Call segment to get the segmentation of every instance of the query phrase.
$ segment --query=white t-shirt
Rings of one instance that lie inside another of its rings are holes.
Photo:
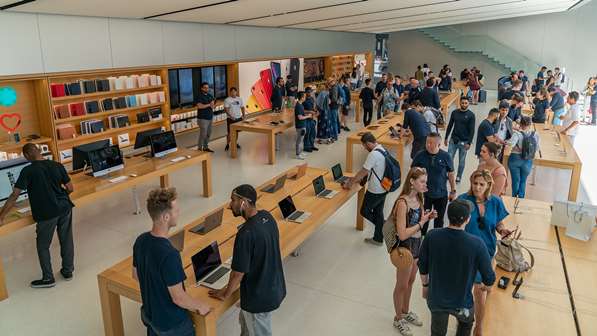
[[[376,150],[381,149],[382,151],[386,151],[382,146],[378,144],[368,155],[363,167],[370,172],[368,182],[367,190],[372,193],[379,194],[386,193],[386,191],[381,185],[380,179],[382,179],[385,171],[385,159],[384,155]],[[375,173],[374,175],[373,170]]]
[[[438,132],[437,121],[437,120],[432,110],[428,109],[425,109],[424,114],[423,114],[425,119],[429,125],[430,128],[432,132]]]
[[[581,111],[580,104],[577,103],[571,106],[570,106],[566,114],[565,113],[565,118],[563,121],[563,125],[564,129],[568,127],[575,121],[576,121],[580,122],[582,115]],[[571,129],[567,131],[567,135],[576,135],[579,127],[577,125]]]
[[[497,135],[500,139],[505,140],[506,138],[508,129],[506,124],[507,120],[506,116],[505,118],[500,121],[499,124],[499,128],[497,132]]]
[[[228,114],[229,118],[234,119],[240,119],[242,116],[242,112],[243,102],[241,97],[227,97],[224,102],[224,107],[228,110]]]

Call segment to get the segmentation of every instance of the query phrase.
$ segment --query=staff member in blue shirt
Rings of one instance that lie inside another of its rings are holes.
[[[552,124],[558,126],[562,126],[563,122],[560,118],[565,112],[565,101],[562,95],[561,95],[556,87],[552,86],[548,90],[550,97],[550,103],[549,108],[553,113],[553,117]]]
[[[285,91],[284,80],[282,77],[278,77],[277,79],[276,77],[276,83],[274,86],[270,99],[272,106],[272,111],[275,112],[281,112],[283,101],[285,95]]]
[[[428,123],[422,113],[424,108],[420,101],[416,100],[412,105],[411,108],[406,111],[404,117],[403,128],[408,136],[412,132],[413,138],[411,153],[410,155],[413,159],[418,152],[424,149],[427,137],[431,131]]]
[[[199,127],[198,150],[214,153],[208,146],[212,130],[213,116],[213,110],[215,106],[215,99],[209,92],[209,86],[207,82],[203,82],[198,96],[197,111],[197,118]]]
[[[191,336],[195,335],[193,324],[187,310],[194,311],[202,315],[208,314],[211,308],[203,302],[192,297],[185,291],[184,282],[186,276],[182,264],[180,253],[173,247],[168,238],[168,231],[177,225],[177,220],[180,212],[177,203],[177,194],[174,188],[167,189],[156,189],[150,192],[147,202],[147,210],[153,222],[151,231],[143,233],[136,239],[133,249],[133,266],[132,275],[139,283],[142,301],[141,318],[148,331],[148,336],[171,335]]]
[[[424,206],[425,210],[436,210],[438,215],[434,220],[434,228],[442,228],[444,223],[444,217],[448,200],[452,201],[456,196],[456,187],[453,161],[450,155],[445,151],[440,149],[441,143],[441,135],[437,133],[431,133],[427,136],[426,143],[426,149],[418,153],[413,160],[412,167],[418,167],[425,168],[428,175],[427,186],[428,190],[424,194]],[[422,230],[422,234],[425,235],[428,229],[429,224],[427,221]],[[450,192],[448,193],[447,185],[449,181],[450,187]]]
[[[505,227],[503,220],[509,215],[501,198],[491,194],[493,183],[493,178],[488,170],[478,170],[473,173],[470,178],[470,190],[466,193],[459,196],[459,199],[465,200],[470,202],[474,205],[469,222],[466,226],[465,231],[480,238],[484,242],[491,259],[495,256],[497,241],[496,232],[505,237],[512,233]],[[477,274],[473,291],[475,310],[475,318],[476,322],[474,335],[478,335],[482,334],[482,330],[487,292],[481,282],[481,275]]]

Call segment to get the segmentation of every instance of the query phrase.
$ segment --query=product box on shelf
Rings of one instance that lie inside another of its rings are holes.
[[[76,137],[75,127],[71,124],[63,124],[56,126],[56,128],[58,137],[60,140],[71,139]]]

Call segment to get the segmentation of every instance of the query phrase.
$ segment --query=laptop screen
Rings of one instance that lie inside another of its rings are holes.
[[[275,184],[275,188],[274,188],[276,191],[280,189],[284,186],[286,178],[286,175],[282,175],[277,179]]]
[[[292,213],[296,211],[296,209],[291,197],[290,195],[282,200],[278,204],[280,208],[284,218],[288,218]]]
[[[319,176],[312,181],[313,187],[314,187],[315,195],[319,195],[325,188],[323,176]]]
[[[196,281],[198,282],[219,266],[221,265],[221,259],[220,255],[217,241],[213,241],[211,244],[200,251],[192,257],[192,262]]]
[[[336,164],[331,168],[334,180],[337,180],[343,176],[342,169],[340,164]]]

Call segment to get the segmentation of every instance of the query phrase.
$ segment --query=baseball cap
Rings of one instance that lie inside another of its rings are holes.
[[[233,191],[233,193],[240,197],[244,198],[248,200],[253,204],[255,204],[257,199],[257,195],[256,191],[251,185],[247,184],[243,184],[236,187]]]
[[[447,212],[450,223],[453,223],[459,225],[463,223],[470,215],[472,209],[472,205],[470,201],[460,199],[456,199],[449,204]]]

